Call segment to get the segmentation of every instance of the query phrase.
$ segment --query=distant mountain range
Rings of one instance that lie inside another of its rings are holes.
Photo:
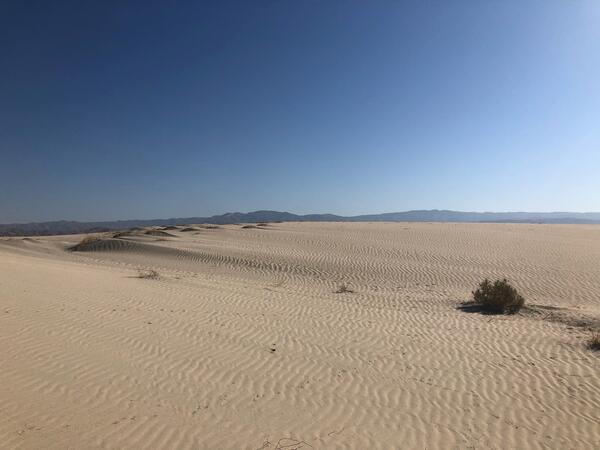
[[[600,213],[548,212],[544,213],[514,212],[497,213],[493,212],[465,212],[446,210],[417,210],[401,212],[353,216],[341,216],[330,214],[315,214],[301,215],[285,212],[263,210],[246,213],[229,213],[207,217],[198,217],[140,220],[131,220],[92,222],[60,221],[0,225],[0,236],[21,236],[90,233],[125,229],[134,227],[161,226],[198,223],[221,224],[300,221],[346,222],[461,222],[478,223],[482,222],[497,223],[533,223],[556,224],[600,224]]]

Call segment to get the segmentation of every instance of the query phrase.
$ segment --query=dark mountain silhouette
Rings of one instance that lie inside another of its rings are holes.
[[[353,216],[341,216],[330,214],[317,214],[299,215],[287,212],[262,210],[246,213],[229,213],[207,217],[196,217],[161,219],[111,221],[91,222],[61,221],[0,225],[0,236],[16,236],[90,233],[125,229],[134,227],[179,225],[196,223],[221,224],[298,221],[361,222],[458,222],[525,223],[568,224],[600,224],[600,213],[547,212],[543,213],[519,212],[466,212],[446,210],[417,210],[401,212]]]

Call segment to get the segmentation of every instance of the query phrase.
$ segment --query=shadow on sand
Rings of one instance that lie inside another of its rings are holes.
[[[464,302],[459,304],[456,308],[461,311],[468,313],[478,313],[482,315],[507,315],[503,311],[490,309],[478,304],[471,302]]]

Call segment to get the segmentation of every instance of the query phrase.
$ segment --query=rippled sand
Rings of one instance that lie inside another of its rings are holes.
[[[591,328],[600,320],[600,226],[484,224],[366,223],[285,223],[249,228],[233,225],[212,229],[193,225],[191,230],[142,231],[88,243],[75,252],[65,250],[82,236],[0,239],[0,449],[143,449],[257,449],[524,448],[600,448],[600,355],[584,347]],[[532,307],[516,316],[481,315],[456,309],[485,276],[510,278]],[[138,269],[158,271],[158,279],[138,278]],[[343,283],[354,292],[335,293]]]

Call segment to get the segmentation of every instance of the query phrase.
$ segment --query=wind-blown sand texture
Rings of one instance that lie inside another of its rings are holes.
[[[143,230],[85,244],[77,251],[66,251],[83,236],[0,239],[0,449],[260,449],[523,448],[583,449],[600,448],[600,355],[586,348],[585,341],[600,317],[600,226],[497,224],[360,223],[284,223],[248,228],[235,224],[214,229],[198,226],[147,233]],[[472,314],[456,308],[484,277],[508,277],[533,308],[513,316]],[[158,279],[138,277],[139,271],[156,270]],[[354,293],[334,293],[344,282]]]

